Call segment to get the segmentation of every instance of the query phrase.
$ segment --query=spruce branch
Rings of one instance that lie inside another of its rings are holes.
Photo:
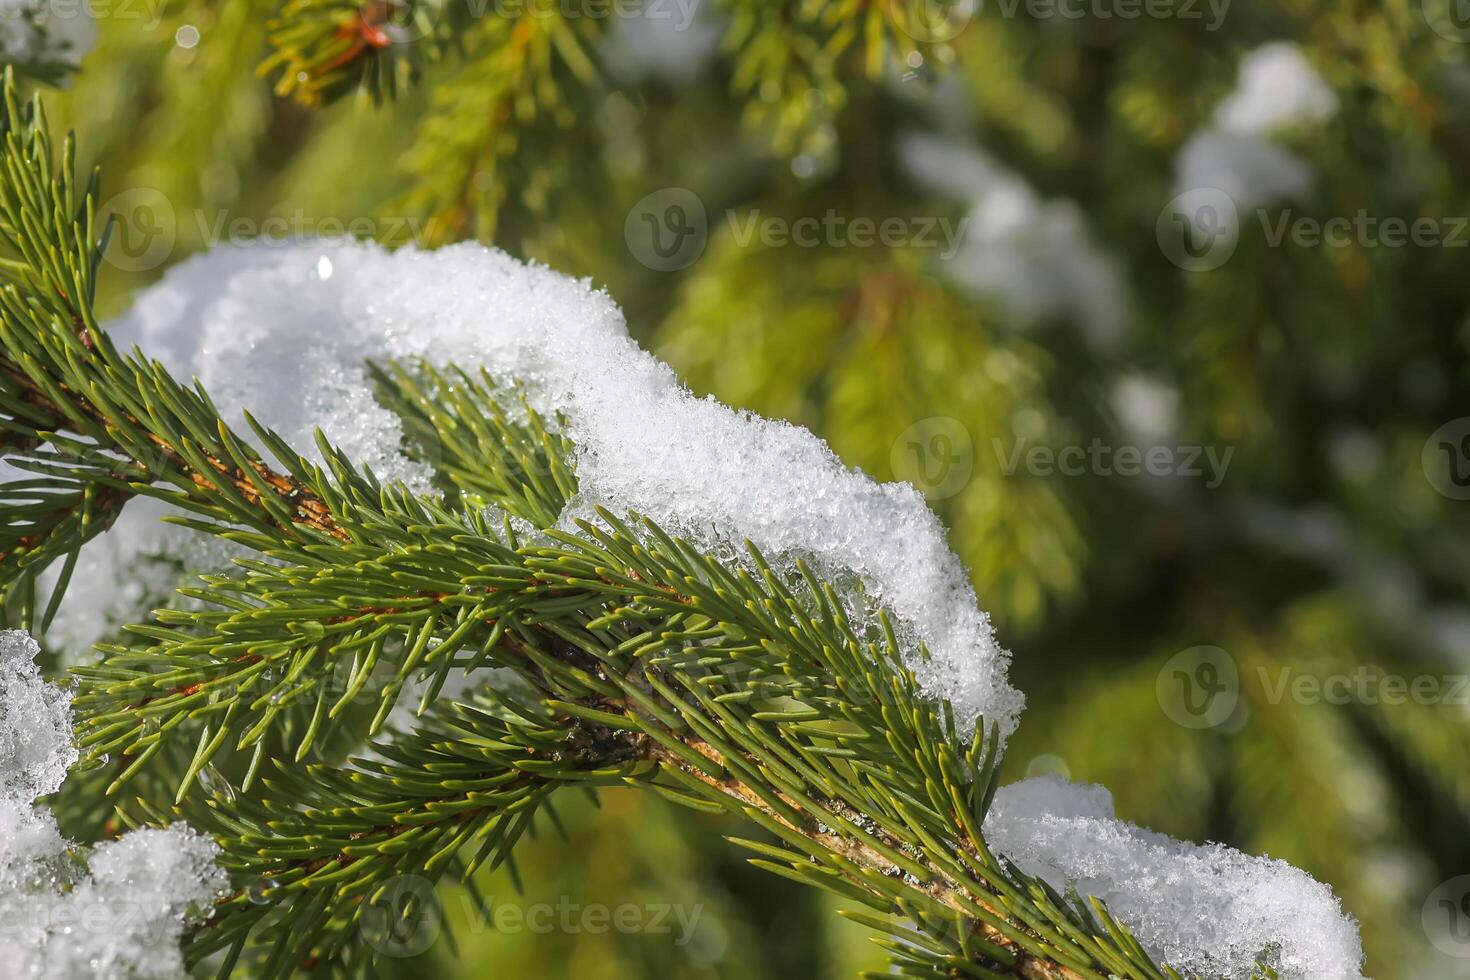
[[[559,10],[539,10],[514,17],[484,15],[473,18],[460,35],[463,65],[432,92],[431,105],[398,166],[413,178],[410,188],[388,207],[388,212],[421,215],[425,218],[424,240],[440,244],[469,236],[493,240],[508,187],[531,182],[516,179],[547,165],[546,140],[532,140],[532,134],[544,130],[563,132],[588,116],[588,91],[598,74],[588,50],[601,26],[596,18],[563,16]]]
[[[438,59],[467,25],[470,18],[469,4],[446,0],[288,0],[269,24],[268,42],[273,52],[259,65],[259,75],[277,75],[276,93],[311,106],[326,104],[356,89],[375,102],[394,98],[399,89],[416,81],[425,63]]]
[[[539,528],[553,525],[578,486],[571,462],[573,445],[518,392],[508,406],[501,403],[499,387],[484,369],[475,377],[458,370],[443,373],[430,365],[368,364],[377,386],[379,400],[402,419],[409,438],[410,458],[431,464],[440,478],[440,486],[450,510],[471,511],[494,506]]]
[[[74,185],[74,138],[67,136],[58,172],[40,101],[22,105],[7,80],[3,120],[7,179],[0,184],[0,242],[14,255],[0,266],[0,336],[5,352],[0,361],[0,401],[13,448],[32,451],[31,468],[58,478],[106,483],[120,491],[153,493],[200,507],[204,513],[266,525],[307,527],[335,537],[342,536],[316,494],[270,468],[219,420],[203,391],[184,387],[136,353],[124,358],[98,327],[91,307],[97,271],[106,245],[96,232],[96,175],[80,197]],[[172,495],[151,488],[152,483],[174,483]],[[42,445],[55,448],[50,455],[34,455]]]
[[[162,612],[132,630],[146,645],[107,647],[99,665],[79,669],[78,736],[91,762],[115,752],[112,795],[165,755],[187,759],[168,799],[143,799],[121,811],[131,822],[162,823],[179,814],[216,835],[237,888],[187,941],[194,961],[220,951],[222,976],[244,961],[260,976],[283,977],[305,966],[363,964],[373,953],[357,940],[363,906],[404,873],[466,877],[480,864],[501,864],[559,787],[635,784],[689,807],[735,813],[771,838],[740,841],[758,866],[868,907],[852,917],[877,929],[894,964],[905,975],[1045,978],[1170,977],[1102,907],[1065,899],[990,852],[982,830],[1000,772],[997,731],[959,731],[950,704],[923,695],[886,613],[860,592],[825,581],[804,565],[777,570],[752,546],[738,559],[714,556],[644,518],[606,510],[565,525],[560,511],[575,488],[571,445],[546,418],[513,410],[513,390],[431,368],[385,364],[375,373],[385,399],[427,436],[449,493],[433,497],[386,485],[319,439],[320,466],[258,424],[250,428],[275,465],[224,424],[202,386],[185,387],[137,352],[122,356],[96,322],[90,303],[100,248],[91,187],[77,191],[70,138],[56,167],[38,104],[21,107],[6,79],[0,231],[9,250],[0,302],[7,450],[28,469],[80,487],[156,496],[193,514],[179,523],[254,551],[235,577],[209,577],[186,592],[202,609]],[[392,679],[369,694],[374,753],[344,764],[302,764],[382,664]],[[426,681],[417,730],[393,732],[386,722],[413,677]],[[484,682],[468,703],[435,699],[452,669]],[[237,751],[245,768],[238,789],[215,762]],[[5,527],[24,519],[5,495]]]

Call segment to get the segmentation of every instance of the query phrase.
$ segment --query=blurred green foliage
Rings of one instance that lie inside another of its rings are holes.
[[[1269,209],[1322,220],[1354,213],[1447,221],[1470,212],[1470,48],[1433,29],[1434,2],[1234,2],[1213,30],[1200,20],[1033,17],[1025,4],[932,23],[901,3],[733,2],[719,5],[683,34],[629,40],[627,18],[449,18],[417,57],[342,40],[341,26],[302,33],[289,18],[360,16],[359,4],[168,3],[158,18],[101,18],[102,39],[56,106],[111,178],[123,223],[152,219],[168,240],[145,262],[118,261],[101,305],[115,310],[166,265],[231,235],[358,233],[396,243],[476,237],[606,285],[628,312],[632,330],[704,393],[815,429],[847,461],[885,479],[914,477],[909,449],[943,433],[969,475],[932,496],[1008,646],[1030,705],[1007,762],[1013,776],[1051,770],[1109,786],[1124,816],[1157,830],[1279,856],[1331,883],[1362,924],[1373,977],[1470,976],[1425,941],[1420,906],[1437,882],[1470,871],[1470,709],[1446,693],[1470,662],[1470,503],[1436,492],[1422,454],[1429,435],[1470,409],[1467,253],[1450,245],[1271,245],[1259,221],[1244,220],[1235,252],[1220,269],[1190,274],[1169,263],[1155,234],[1181,147],[1235,83],[1240,53],[1277,37],[1300,43],[1341,107],[1327,124],[1283,137],[1318,176],[1307,198]],[[527,902],[700,902],[706,926],[687,947],[650,934],[509,934],[467,922],[456,961],[444,943],[402,967],[402,976],[851,976],[880,962],[814,895],[746,869],[718,836],[729,829],[638,796],[610,794],[600,810],[574,799],[563,810],[575,862],[557,845],[528,848],[520,867]],[[1028,323],[984,291],[965,290],[933,249],[742,242],[744,217],[844,216],[960,221],[968,208],[916,182],[898,160],[902,138],[919,130],[984,149],[1048,199],[1076,201],[1091,236],[1122,270],[1129,311],[1120,338],[1104,342],[1065,317]],[[1140,376],[1173,398],[1166,443],[1232,452],[1223,481],[1040,473],[1003,465],[1014,446],[1137,445],[1117,391]],[[1157,693],[1161,669],[1175,654],[1204,644],[1228,650],[1241,674],[1241,706],[1224,725],[1194,731],[1172,722]],[[709,217],[702,253],[683,269],[659,272],[629,240],[640,200],[669,187],[692,191]],[[1352,676],[1360,669],[1448,684],[1429,704],[1271,696],[1280,678]],[[256,74],[267,56],[309,78],[272,94],[283,73]],[[511,900],[506,874],[480,884],[484,895]]]

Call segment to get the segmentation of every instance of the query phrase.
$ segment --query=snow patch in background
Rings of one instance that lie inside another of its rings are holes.
[[[710,11],[714,4],[703,0],[681,0],[644,5],[633,16],[617,16],[601,45],[601,52],[612,71],[624,80],[637,83],[653,75],[674,84],[687,84],[705,72],[716,56],[725,28],[724,19]]]
[[[989,847],[1064,894],[1072,887],[1082,896],[1098,897],[1154,957],[1183,974],[1248,980],[1259,956],[1286,980],[1360,980],[1363,956],[1355,922],[1343,912],[1331,889],[1283,861],[1247,855],[1222,845],[1194,845],[1139,828],[1115,818],[1112,796],[1102,786],[1070,783],[1048,774],[1001,788],[983,827]]]
[[[1049,319],[1062,319],[1080,326],[1096,347],[1111,348],[1122,338],[1128,314],[1126,289],[1119,264],[1092,241],[1082,209],[1070,199],[1043,200],[1024,180],[975,147],[941,137],[917,133],[904,139],[899,146],[900,159],[917,181],[937,193],[972,205],[960,251],[943,263],[945,274],[967,289],[995,298],[1011,315],[1027,324]]]
[[[1313,168],[1294,154],[1261,136],[1206,129],[1191,136],[1181,149],[1177,161],[1178,179],[1176,188],[1180,193],[1203,188],[1212,188],[1225,192],[1238,210],[1248,210],[1280,200],[1302,199],[1311,191],[1315,178]]]
[[[1210,187],[1227,193],[1237,209],[1248,210],[1282,200],[1302,199],[1311,191],[1315,178],[1313,167],[1271,141],[1278,134],[1293,127],[1325,123],[1337,112],[1338,102],[1334,92],[1314,69],[1299,46],[1281,40],[1262,45],[1242,56],[1236,86],[1216,108],[1212,124],[1194,133],[1181,149],[1177,161],[1176,193],[1182,194]],[[1232,230],[1199,228],[1201,232]]]
[[[773,560],[807,559],[830,577],[855,576],[897,617],[911,647],[909,661],[926,692],[952,701],[962,726],[980,716],[1013,732],[1024,698],[1007,681],[1009,654],[998,646],[962,563],[948,547],[945,530],[916,490],[905,484],[879,484],[845,465],[811,432],[694,397],[667,367],[632,342],[617,304],[590,285],[477,245],[392,253],[370,244],[261,243],[220,247],[174,268],[109,329],[119,345],[136,342],[181,380],[199,376],[227,421],[245,434],[241,414],[246,408],[300,451],[314,453],[312,428],[380,476],[425,488],[429,471],[400,455],[401,425],[375,401],[363,362],[370,358],[419,358],[525,382],[533,404],[546,415],[566,414],[581,490],[560,523],[593,516],[594,505],[640,513],[712,551],[732,553],[748,538]],[[918,642],[926,643],[932,659],[917,657]]]
[[[35,798],[57,791],[78,754],[71,740],[72,720],[68,693],[44,680],[34,662],[40,647],[22,631],[0,631],[0,965],[3,976],[55,980],[89,977],[127,977],[133,980],[168,980],[185,974],[179,944],[185,925],[201,920],[229,882],[214,862],[218,846],[179,823],[164,829],[139,829],[99,845],[85,856],[61,835],[50,812],[34,807]]]
[[[1123,431],[1131,438],[1144,443],[1149,447],[1160,445],[1177,431],[1181,396],[1177,388],[1158,378],[1139,372],[1129,372],[1118,376],[1112,386],[1109,399]]]
[[[1336,113],[1338,106],[1336,95],[1315,70],[1299,47],[1291,42],[1278,41],[1265,44],[1246,53],[1241,60],[1236,88],[1218,105],[1215,114],[1216,126],[1227,132],[1263,136],[1292,125],[1326,122]]]
[[[63,65],[75,68],[96,45],[99,32],[91,13],[90,4],[76,0],[0,0],[0,61],[27,66]]]

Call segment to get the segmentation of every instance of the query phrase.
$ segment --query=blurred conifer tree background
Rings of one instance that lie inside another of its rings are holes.
[[[119,220],[104,310],[193,252],[235,238],[354,235],[395,245],[477,239],[604,284],[628,313],[634,335],[674,365],[697,392],[813,428],[852,466],[926,490],[996,621],[1030,705],[1007,762],[1011,777],[1050,770],[1110,787],[1122,816],[1168,834],[1278,856],[1331,883],[1362,924],[1370,974],[1381,979],[1470,976],[1470,944],[1431,943],[1422,920],[1433,888],[1470,870],[1470,487],[1470,29],[1451,0],[1306,3],[1299,0],[994,0],[981,4],[885,0],[516,0],[395,4],[341,0],[96,0],[97,43],[75,72],[40,64],[31,79],[64,87],[48,104],[110,175],[103,193]],[[630,792],[560,808],[582,861],[568,866],[552,846],[525,851],[523,897],[505,872],[480,883],[489,904],[680,904],[700,911],[691,939],[679,933],[499,928],[470,895],[448,901],[461,955],[441,944],[402,965],[402,976],[848,977],[883,961],[819,896],[748,868],[721,836],[731,828]]]

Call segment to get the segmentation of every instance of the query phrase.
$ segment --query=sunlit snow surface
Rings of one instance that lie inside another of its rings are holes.
[[[0,977],[45,979],[118,978],[170,980],[184,973],[178,942],[187,923],[199,920],[228,881],[213,862],[219,848],[180,823],[165,829],[137,829],[84,853],[63,839],[50,812],[33,806],[34,798],[57,791],[78,754],[71,741],[72,719],[68,694],[41,678],[34,660],[40,649],[25,632],[0,631]]]
[[[983,827],[988,845],[1031,875],[1042,878],[1064,895],[1069,888],[1104,901],[1110,913],[1126,924],[1150,953],[1186,976],[1248,978],[1260,956],[1286,980],[1359,980],[1363,954],[1354,921],[1345,915],[1330,888],[1282,861],[1246,855],[1221,845],[1194,845],[1142,829],[1115,818],[1111,794],[1101,786],[1069,783],[1055,776],[1040,776],[1001,788]]]

